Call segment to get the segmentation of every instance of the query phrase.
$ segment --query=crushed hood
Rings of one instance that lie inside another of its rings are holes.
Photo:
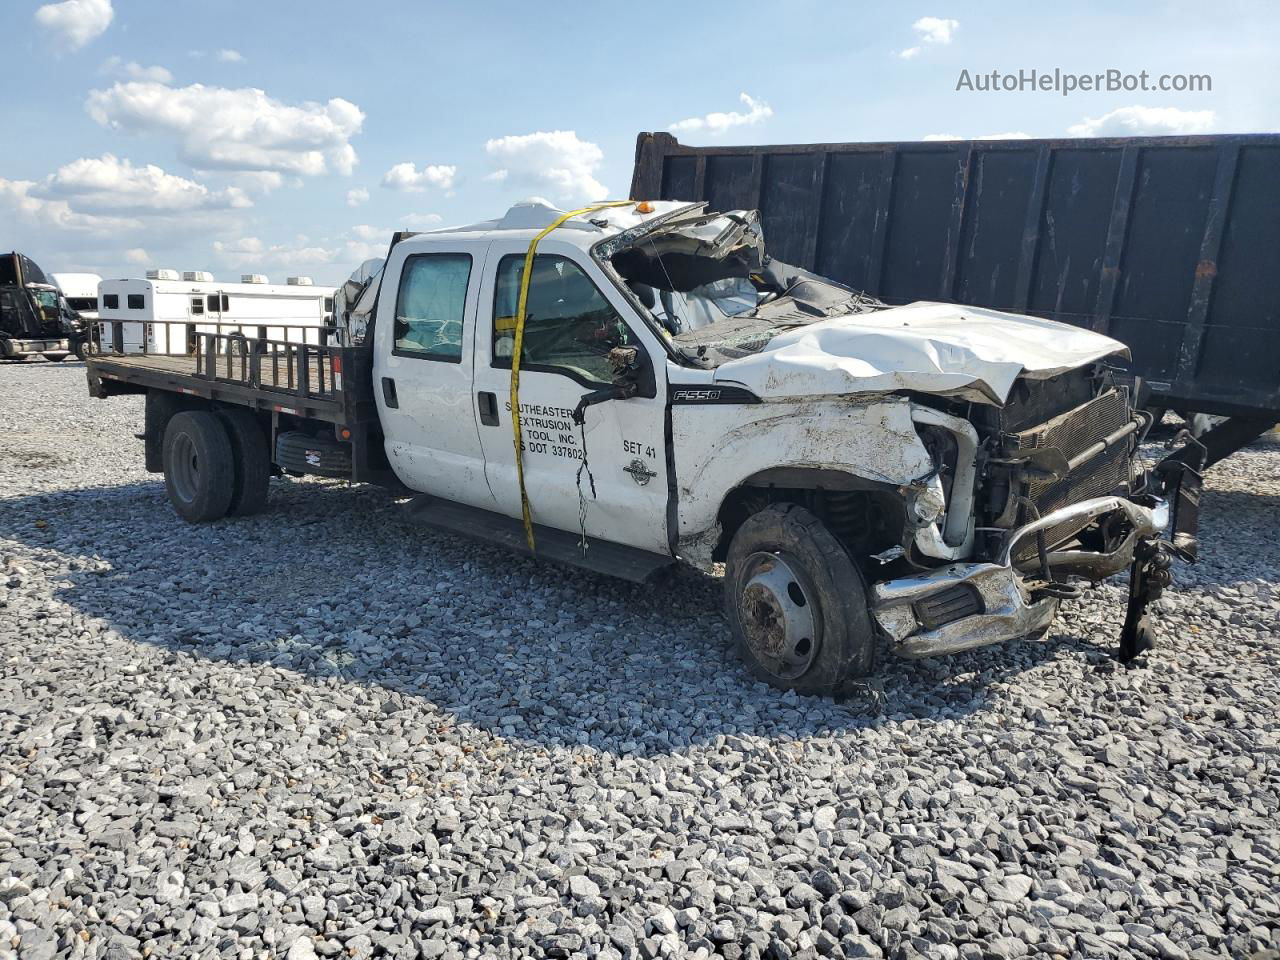
[[[774,337],[761,351],[721,364],[716,370],[715,381],[740,384],[764,399],[784,399],[857,393],[907,391],[952,396],[984,403],[1002,404],[1019,375],[1042,380],[1114,354],[1128,356],[1127,347],[1112,338],[1055,321],[954,304],[919,302],[900,307],[822,320]]]

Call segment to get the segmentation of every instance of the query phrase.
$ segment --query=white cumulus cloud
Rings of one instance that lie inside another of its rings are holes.
[[[64,231],[83,232],[106,236],[114,233],[132,231],[142,227],[142,221],[135,217],[107,216],[78,212],[65,200],[47,199],[39,194],[40,183],[28,180],[9,180],[0,178],[0,220],[11,223],[17,221],[56,235]]]
[[[599,200],[609,195],[607,188],[597,180],[595,174],[603,160],[603,153],[597,144],[579,138],[575,131],[555,130],[508,136],[488,140],[485,146],[486,154],[500,167],[486,178],[527,186],[550,193],[560,202],[575,202]]]
[[[134,81],[115,84],[108,89],[91,91],[85,105],[91,117],[101,125],[128,132],[167,134],[177,139],[180,159],[196,168],[247,171],[269,171],[310,177],[332,171],[349,175],[358,159],[349,139],[361,130],[365,114],[354,104],[340,97],[321,103],[285,104],[268,96],[262,89],[248,88],[233,89],[195,84],[177,88],[161,82]]]
[[[924,45],[947,45],[951,43],[960,24],[954,19],[926,16],[916,20],[911,26],[918,39],[917,45],[906,48],[898,52],[898,56],[903,59],[914,59],[925,49]]]
[[[949,44],[959,26],[959,22],[954,19],[931,17],[923,17],[912,23],[912,28],[921,38],[923,42],[944,45]]]
[[[38,184],[32,193],[42,199],[65,201],[76,211],[92,214],[124,214],[140,215],[181,211],[243,208],[253,205],[241,189],[234,187],[215,192],[202,184],[167,172],[153,164],[139,166],[108,153],[96,158],[80,158],[61,167]]]
[[[219,252],[243,254],[260,254],[264,248],[264,244],[258,237],[248,236],[229,242],[215,241],[214,249]]]
[[[282,187],[285,182],[285,177],[281,173],[273,171],[242,171],[234,174],[231,179],[235,185],[246,191],[266,194]],[[291,186],[301,186],[301,180],[297,178],[291,178]]]
[[[345,236],[338,238],[342,245],[342,249],[347,259],[356,263],[375,257],[385,257],[393,234],[398,230],[419,230],[437,226],[443,218],[436,214],[414,214],[400,217],[398,227],[380,227],[375,225],[361,224],[351,227]]]
[[[370,196],[369,191],[365,188],[362,187],[349,190],[346,195],[347,206],[356,207],[368,201]]]
[[[62,0],[62,2],[44,4],[35,11],[35,19],[42,26],[54,32],[71,50],[78,50],[106,31],[114,16],[111,0]]]
[[[150,262],[151,258],[147,251],[144,248],[137,247],[127,249],[124,254],[125,260],[130,263],[139,264],[145,264]]]
[[[244,57],[239,51],[232,49],[222,49],[217,51],[216,57],[220,62],[235,63],[239,63],[244,61]]]
[[[393,230],[368,225],[358,225],[335,237],[313,239],[301,234],[286,242],[268,243],[256,236],[246,236],[233,240],[215,240],[212,245],[214,256],[224,267],[244,271],[266,272],[270,275],[287,272],[313,275],[318,285],[339,276],[345,277],[361,262],[372,257],[385,257]]]
[[[157,82],[167,84],[172,83],[173,77],[169,70],[161,66],[144,66],[134,61],[125,61],[117,56],[111,56],[103,63],[103,73],[123,76],[133,80]]]
[[[414,192],[420,192],[429,186],[447,191],[453,188],[457,173],[457,167],[453,165],[434,164],[424,165],[420,170],[411,162],[401,162],[393,166],[384,174],[382,185],[389,188]]]
[[[1096,137],[1150,135],[1176,135],[1208,133],[1213,129],[1216,119],[1214,110],[1185,110],[1174,107],[1150,107],[1135,105],[1116,109],[1097,118],[1086,118],[1068,128],[1068,135],[1075,137]]]
[[[719,135],[735,127],[755,125],[773,116],[773,110],[766,102],[754,98],[743,91],[739,96],[739,100],[748,109],[744,111],[712,112],[700,117],[692,117],[672,123],[668,128],[673,132],[679,133],[700,132],[705,131],[713,135]]]
[[[302,242],[290,243],[267,244],[255,236],[248,236],[234,241],[214,241],[213,250],[223,265],[234,269],[265,271],[272,269],[295,269],[318,272],[336,261],[342,251],[336,248],[307,243],[303,237],[298,239]]]

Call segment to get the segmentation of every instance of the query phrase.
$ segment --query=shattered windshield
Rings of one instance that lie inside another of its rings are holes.
[[[827,318],[881,309],[886,306],[872,297],[768,256],[757,211],[734,211],[722,214],[700,212],[666,224],[612,254],[611,264],[635,296],[663,328],[680,354],[695,365],[710,367],[761,350],[774,337],[787,330]]]

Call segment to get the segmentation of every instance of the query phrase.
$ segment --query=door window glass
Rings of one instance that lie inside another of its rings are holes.
[[[449,362],[461,362],[464,312],[472,261],[470,254],[456,253],[412,255],[406,262],[401,277],[395,312],[395,353],[405,355]]]
[[[521,367],[564,373],[582,382],[609,383],[613,377],[607,354],[615,347],[629,345],[635,340],[621,317],[582,269],[570,259],[557,255],[537,255],[534,259],[527,298]],[[524,266],[525,255],[516,254],[504,257],[499,265],[496,281],[493,332],[493,365],[511,367],[519,292]]]

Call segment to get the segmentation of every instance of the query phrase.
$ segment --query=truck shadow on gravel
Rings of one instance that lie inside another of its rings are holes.
[[[125,640],[213,661],[276,666],[312,678],[319,686],[345,680],[422,701],[501,736],[552,746],[583,744],[617,753],[653,754],[737,734],[798,737],[926,717],[958,717],[985,710],[994,685],[1057,660],[1081,659],[1106,671],[1122,614],[1120,589],[1076,623],[1062,623],[1042,642],[1016,642],[936,661],[884,660],[871,688],[838,701],[795,697],[754,682],[733,653],[728,628],[720,616],[720,581],[685,569],[645,587],[515,556],[500,549],[421,529],[383,492],[329,482],[274,481],[268,514],[203,526],[187,526],[172,513],[160,482],[70,491],[0,501],[0,538],[10,541],[8,616],[48,617],[48,583],[55,601],[104,624]]]

